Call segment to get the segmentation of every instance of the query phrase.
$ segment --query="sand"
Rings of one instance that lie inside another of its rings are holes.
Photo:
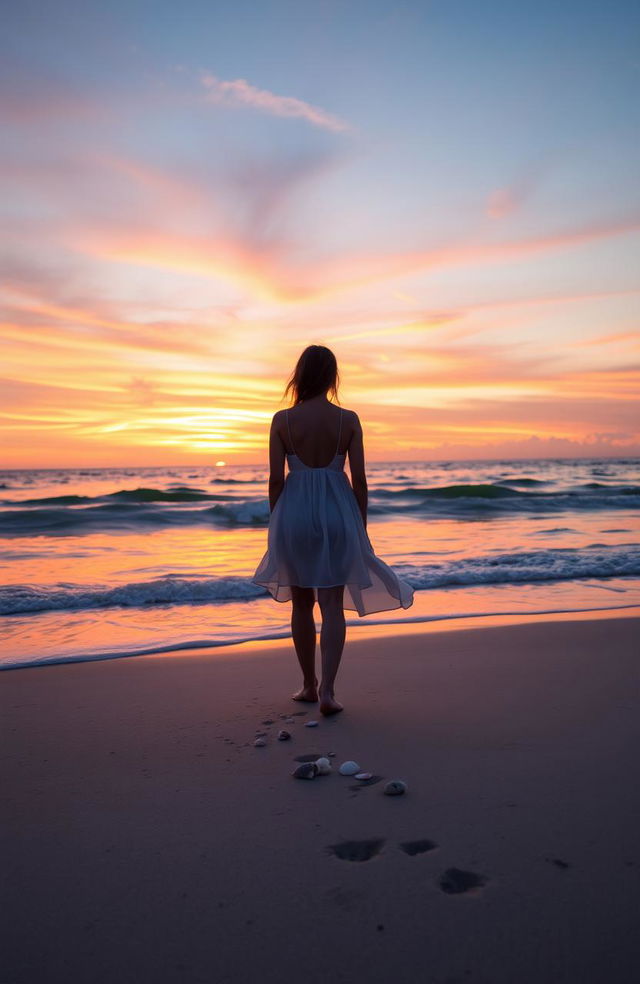
[[[337,981],[452,984],[626,983],[635,978],[640,957],[637,927],[640,880],[638,761],[640,723],[637,708],[639,618],[551,622],[400,634],[353,633],[347,644],[337,690],[346,712],[329,720],[287,697],[299,683],[290,644],[254,644],[213,651],[7,671],[0,675],[3,742],[3,984],[225,982]],[[406,797],[386,798],[382,781],[365,787],[336,773],[307,782],[291,778],[295,756],[331,752],[336,764],[352,758],[374,775],[408,782]],[[442,889],[449,869],[470,872],[482,884],[457,894]],[[293,732],[289,743],[274,740],[280,726]],[[267,732],[267,747],[253,748],[256,732]],[[282,716],[300,711],[292,726]]]

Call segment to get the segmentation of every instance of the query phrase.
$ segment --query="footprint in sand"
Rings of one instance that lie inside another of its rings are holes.
[[[570,868],[570,863],[563,860],[564,859],[547,857],[545,859],[546,861],[563,870]]]
[[[449,868],[444,873],[439,880],[439,885],[442,891],[448,894],[460,894],[479,889],[485,885],[487,881],[485,877],[476,873],[455,868]]]
[[[385,839],[370,839],[372,840],[354,841],[346,841],[334,845],[330,845],[327,849],[340,859],[355,862],[362,862],[370,860],[379,854],[385,842]]]
[[[405,842],[399,844],[400,849],[411,857],[431,851],[438,847],[436,843],[427,839],[422,839],[418,840]]]

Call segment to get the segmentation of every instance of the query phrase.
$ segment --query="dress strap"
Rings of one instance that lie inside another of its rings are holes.
[[[337,444],[336,455],[338,455],[339,451],[341,436],[342,414],[342,408],[340,408],[339,429],[338,440]]]
[[[289,420],[289,411],[290,410],[286,409],[286,413],[287,427],[290,445],[291,450],[291,454],[295,454],[293,443],[291,437],[290,425]]]

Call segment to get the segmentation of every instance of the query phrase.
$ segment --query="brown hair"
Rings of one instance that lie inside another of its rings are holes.
[[[285,398],[291,394],[293,406],[310,399],[323,393],[328,393],[338,401],[339,373],[335,356],[331,350],[321,345],[310,345],[302,352],[284,391]]]

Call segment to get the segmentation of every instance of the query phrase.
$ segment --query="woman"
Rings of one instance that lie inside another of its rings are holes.
[[[267,551],[254,574],[254,582],[265,587],[278,602],[292,601],[291,629],[295,648],[303,675],[303,687],[292,696],[295,700],[315,702],[320,697],[320,712],[326,716],[344,710],[335,697],[334,685],[345,641],[344,607],[361,615],[408,606],[414,601],[412,589],[375,555],[367,533],[367,492],[362,429],[357,414],[330,401],[329,396],[338,399],[339,372],[334,354],[325,346],[311,345],[303,351],[286,387],[284,396],[293,395],[292,408],[275,413],[271,426],[269,444],[270,475],[269,484],[270,519]],[[317,599],[323,617],[320,637],[322,676],[319,688],[315,672],[316,631],[313,610]],[[343,471],[348,453],[352,486]],[[288,476],[284,478],[285,456],[288,464]]]

